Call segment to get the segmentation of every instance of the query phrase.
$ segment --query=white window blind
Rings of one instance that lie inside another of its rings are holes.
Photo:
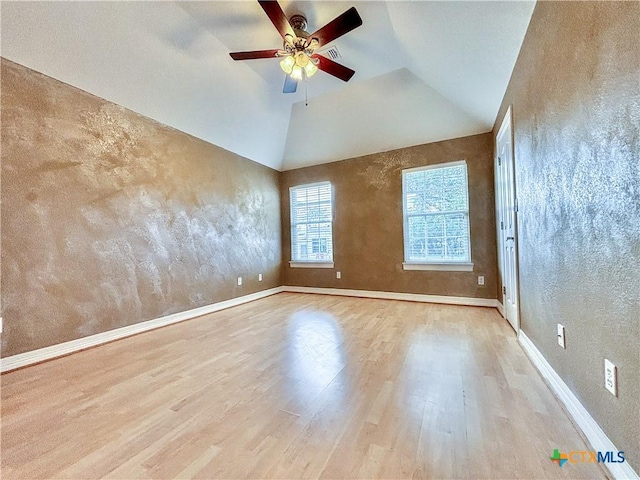
[[[406,170],[402,171],[403,187],[404,238],[405,263],[467,263],[471,261],[469,222],[468,181],[466,161],[461,161]]]
[[[291,187],[290,192],[291,234],[292,261],[303,262],[333,262],[332,217],[332,188],[330,182],[323,182],[314,184]]]

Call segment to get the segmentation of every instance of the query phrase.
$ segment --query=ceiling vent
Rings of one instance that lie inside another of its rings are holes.
[[[343,57],[341,55],[340,53],[335,45],[332,45],[327,48],[324,52],[322,52],[324,55],[332,60],[335,60]]]

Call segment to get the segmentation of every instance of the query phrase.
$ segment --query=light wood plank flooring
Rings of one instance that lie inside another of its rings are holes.
[[[586,445],[517,344],[514,332],[494,309],[285,293],[2,375],[2,478],[325,478],[604,478],[604,472],[594,463],[559,466],[548,459],[554,451],[587,450]]]

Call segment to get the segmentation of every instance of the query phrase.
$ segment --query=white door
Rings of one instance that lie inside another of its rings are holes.
[[[509,107],[496,138],[496,162],[495,166],[496,190],[496,204],[498,239],[498,250],[500,277],[503,285],[502,296],[502,301],[506,318],[517,333],[519,329],[519,311],[517,261],[517,230],[516,225],[517,205],[515,184],[512,132],[511,107]]]

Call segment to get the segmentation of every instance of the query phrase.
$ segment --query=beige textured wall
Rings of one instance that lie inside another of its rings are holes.
[[[517,190],[520,210],[518,218],[520,269],[521,325],[526,333],[627,458],[636,471],[640,471],[640,253],[640,41],[640,2],[538,2],[496,123],[495,134],[509,104],[513,104]],[[619,398],[614,398],[604,387],[603,361],[606,356],[619,367]],[[556,322],[566,325],[567,350],[556,345]]]
[[[280,285],[281,243],[280,234],[279,173],[21,66],[3,59],[1,92],[2,126],[2,301],[5,329],[2,339],[3,357],[101,332]],[[244,276],[244,286],[236,287],[236,276]],[[257,273],[264,273],[264,281],[258,284]]]
[[[486,298],[496,298],[496,257],[492,152],[492,135],[489,133],[407,148],[331,163],[282,172],[281,195],[283,227],[283,281],[285,285],[340,288]],[[467,159],[469,183],[471,243],[474,272],[403,271],[403,230],[401,169],[453,161]],[[289,186],[327,180],[333,184],[335,201],[334,228],[334,255],[335,269],[310,269],[290,268],[290,233]],[[477,275],[485,275],[485,286],[477,286]],[[335,271],[341,271],[342,279],[336,279]]]

